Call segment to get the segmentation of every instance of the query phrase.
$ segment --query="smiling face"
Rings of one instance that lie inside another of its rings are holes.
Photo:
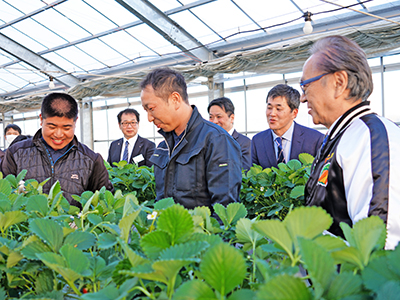
[[[214,105],[210,107],[209,112],[209,120],[214,123],[225,129],[228,133],[233,127],[234,118],[234,114],[229,115],[228,117],[228,113],[226,113],[224,109],[217,105]]]
[[[141,99],[142,105],[147,114],[149,122],[153,122],[156,127],[161,129],[165,132],[171,132],[179,127],[179,118],[174,101],[173,102],[170,95],[168,102],[156,95],[153,88],[149,85],[142,90],[141,95]]]
[[[281,136],[289,129],[293,121],[296,117],[299,109],[293,109],[293,112],[290,108],[285,97],[279,96],[273,98],[271,97],[267,99],[267,109],[266,114],[268,123],[271,130],[273,130],[276,135]]]
[[[40,123],[42,127],[42,135],[44,139],[49,146],[55,150],[59,150],[63,148],[69,144],[73,140],[76,124],[76,120],[63,117],[54,117],[42,118],[42,115],[40,115]]]
[[[312,117],[314,124],[322,124],[328,128],[338,117],[337,112],[336,114],[337,107],[335,107],[335,95],[334,82],[329,82],[334,80],[333,74],[328,74],[320,79],[304,86],[304,91],[301,96],[300,101],[304,103],[307,102],[308,112]],[[318,69],[318,54],[314,54],[308,59],[304,65],[303,70],[302,81],[318,76],[324,73],[326,73]]]
[[[119,127],[123,133],[125,138],[129,139],[133,137],[137,134],[139,126],[137,119],[135,114],[127,114],[125,113],[121,115],[121,122],[119,125]]]

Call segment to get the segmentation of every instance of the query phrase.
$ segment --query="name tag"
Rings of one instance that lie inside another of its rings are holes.
[[[142,154],[139,155],[133,158],[133,161],[137,164],[142,161],[144,160],[144,158]]]

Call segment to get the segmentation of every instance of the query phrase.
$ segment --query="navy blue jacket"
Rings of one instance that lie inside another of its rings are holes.
[[[291,149],[290,159],[298,159],[299,154],[304,153],[308,153],[315,157],[325,136],[316,130],[300,125],[294,122],[294,126]],[[257,134],[252,139],[252,163],[259,165],[265,168],[277,167],[277,162],[274,145],[272,130],[268,129]]]
[[[232,136],[239,144],[241,148],[242,160],[242,168],[246,170],[250,169],[252,165],[251,150],[251,140],[246,136],[239,133],[238,133],[235,129],[232,134]]]
[[[185,208],[192,209],[198,206],[207,206],[211,209],[216,202],[225,206],[232,202],[239,201],[239,196],[242,178],[241,171],[241,153],[239,144],[221,127],[203,119],[194,105],[193,112],[180,142],[174,147],[173,133],[159,130],[160,134],[164,136],[165,140],[159,144],[150,160],[154,165],[157,200],[168,197],[173,197],[176,203],[182,204]]]
[[[150,167],[153,165],[149,160],[153,153],[155,148],[155,144],[149,140],[138,136],[129,161],[130,164],[134,163],[133,158],[141,154],[142,154],[144,159],[138,163],[138,166],[142,166],[144,165]],[[120,160],[123,142],[124,138],[122,138],[112,142],[109,149],[108,157],[107,161],[111,166],[113,162],[119,162]]]

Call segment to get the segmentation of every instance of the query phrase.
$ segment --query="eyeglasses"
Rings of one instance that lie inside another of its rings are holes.
[[[322,77],[332,73],[329,72],[327,73],[325,73],[315,77],[302,81],[300,81],[300,86],[304,94],[305,92],[307,87],[305,86],[311,84],[313,82],[317,81],[322,78]]]
[[[134,127],[138,125],[138,122],[134,121],[132,122],[122,122],[121,125],[125,128],[127,128],[130,124],[133,128]]]

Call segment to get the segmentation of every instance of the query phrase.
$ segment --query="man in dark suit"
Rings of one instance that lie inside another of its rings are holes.
[[[213,100],[209,103],[208,110],[209,116],[209,120],[225,129],[239,144],[241,148],[242,160],[242,169],[248,170],[251,166],[251,141],[248,137],[241,134],[236,131],[233,126],[234,122],[234,106],[231,100],[225,97],[221,97]]]
[[[300,94],[296,89],[284,84],[279,84],[270,90],[267,97],[267,109],[266,113],[267,119],[270,129],[261,132],[255,135],[252,140],[252,163],[262,166],[264,168],[277,167],[278,163],[287,162],[292,159],[298,159],[299,154],[304,153],[308,153],[315,157],[324,137],[321,133],[316,130],[302,126],[294,122],[298,112],[298,108],[300,104]]]
[[[154,152],[155,147],[155,143],[141,137],[137,134],[139,127],[140,118],[139,117],[139,113],[134,109],[129,108],[122,111],[117,115],[119,126],[125,137],[112,142],[109,149],[108,162],[111,166],[113,162],[118,162],[123,160],[129,163],[135,163],[139,166],[145,165],[151,168],[152,164],[149,160]]]

